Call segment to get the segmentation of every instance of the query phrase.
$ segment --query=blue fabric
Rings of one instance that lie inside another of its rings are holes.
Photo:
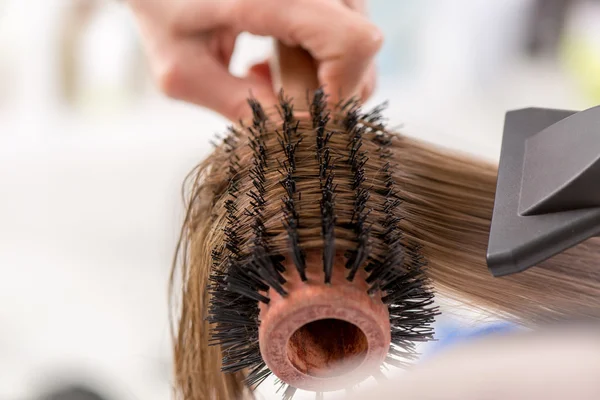
[[[471,340],[487,336],[505,334],[517,331],[519,328],[513,324],[505,322],[496,322],[474,327],[465,328],[464,326],[450,325],[442,325],[436,327],[436,341],[433,342],[422,351],[423,356],[428,357],[436,354],[455,345],[468,342]]]

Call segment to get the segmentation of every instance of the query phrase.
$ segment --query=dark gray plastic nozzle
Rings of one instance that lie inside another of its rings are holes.
[[[502,276],[523,271],[600,233],[600,106],[580,112],[538,108],[530,108],[512,111],[506,113],[494,206],[487,253],[488,267],[494,276]]]

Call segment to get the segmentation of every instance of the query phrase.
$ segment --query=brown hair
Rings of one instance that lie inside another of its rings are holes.
[[[437,293],[491,313],[528,325],[568,317],[598,315],[597,301],[600,296],[600,271],[597,267],[599,242],[591,240],[522,273],[501,278],[493,278],[486,268],[485,257],[496,183],[496,167],[489,163],[442,149],[396,133],[388,132],[380,121],[380,109],[360,115],[358,122],[365,128],[362,146],[368,157],[364,165],[366,182],[371,190],[373,204],[384,203],[377,191],[389,182],[384,172],[389,173],[396,184],[403,218],[397,222],[407,242],[418,245],[427,262],[427,273]],[[206,288],[210,281],[213,251],[226,243],[224,228],[227,217],[227,196],[231,166],[236,164],[240,194],[251,188],[250,170],[254,151],[248,146],[251,129],[242,126],[234,129],[187,178],[186,215],[172,275],[172,298],[181,300],[174,344],[177,395],[184,400],[236,399],[251,395],[244,382],[245,372],[223,373],[221,347],[209,345],[211,328],[208,321],[211,294]],[[285,194],[277,164],[273,163],[265,173],[267,204],[264,213],[265,226],[272,236],[271,245],[283,254],[288,246],[281,200]],[[298,206],[304,226],[299,232],[303,250],[319,250],[323,248],[321,233],[321,213],[318,205],[321,193],[311,180],[297,183],[302,196]],[[318,177],[318,164],[314,159],[314,130],[308,117],[299,119],[299,129],[307,139],[297,144],[298,175]],[[351,107],[347,104],[332,110],[333,116],[324,127],[330,135],[329,147],[334,155],[348,152],[343,121]],[[340,182],[335,213],[349,219],[353,202],[344,188],[351,186],[349,175],[342,170],[334,178]],[[282,160],[285,156],[278,141],[282,115],[273,112],[264,139],[267,148],[274,149],[271,157]],[[337,251],[350,250],[353,244],[349,231],[335,227]],[[247,223],[241,223],[241,235],[247,240],[254,234]],[[378,157],[383,140],[391,151],[389,157]],[[238,201],[249,202],[253,200],[244,196]]]

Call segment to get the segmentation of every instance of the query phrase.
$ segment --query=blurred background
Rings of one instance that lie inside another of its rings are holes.
[[[0,0],[0,400],[147,400],[171,398],[171,362],[167,298],[167,285],[172,255],[182,216],[180,187],[186,173],[210,151],[209,139],[227,126],[227,121],[209,111],[167,99],[154,88],[131,13],[121,2],[105,0]],[[498,159],[505,111],[533,106],[580,110],[600,104],[600,2],[556,0],[402,0],[370,0],[371,15],[387,38],[379,59],[380,82],[371,104],[390,101],[386,114],[391,125],[400,127],[405,133],[492,159]],[[269,49],[268,40],[242,35],[231,66],[233,72],[241,75],[250,63],[262,59]],[[457,326],[478,324],[477,317],[441,319],[438,334],[450,336]],[[273,398],[274,388],[268,384],[259,392],[265,398]]]

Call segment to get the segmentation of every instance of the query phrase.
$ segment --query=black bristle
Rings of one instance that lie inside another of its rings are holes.
[[[349,252],[347,256],[346,268],[350,270],[346,279],[352,282],[359,268],[368,260],[370,252],[370,245],[369,241],[370,235],[370,227],[366,226],[366,221],[367,215],[365,214],[359,213],[354,224],[357,237],[357,244],[356,249]]]
[[[383,259],[371,260],[365,269],[369,274],[367,280],[371,285],[368,293],[373,294],[380,290],[383,294],[382,301],[387,304],[390,317],[392,343],[386,363],[391,365],[405,367],[408,361],[416,357],[415,342],[433,339],[433,330],[431,325],[439,311],[433,304],[434,295],[424,271],[426,264],[418,246],[404,238],[399,224],[402,220],[400,209],[403,201],[398,194],[393,174],[397,167],[386,160],[393,159],[391,150],[392,136],[383,132],[381,120],[381,106],[362,117],[374,133],[373,142],[379,146],[377,153],[382,160],[386,161],[382,169],[384,188],[376,191],[385,198],[381,208],[384,217],[377,222],[382,229],[378,235],[385,247]]]
[[[330,159],[325,161],[321,158],[326,154],[325,149],[328,155],[327,143],[333,133],[326,129],[328,123],[330,119],[330,114],[326,109],[327,103],[327,99],[323,90],[320,89],[316,91],[311,104],[310,110],[312,121],[312,126],[316,134],[316,154],[317,160],[320,166],[320,177],[324,179],[324,172],[329,164]]]
[[[323,254],[323,266],[325,277],[325,283],[330,284],[333,271],[335,254],[335,229],[336,219],[334,205],[335,199],[333,181],[333,173],[329,173],[326,178],[322,186],[321,214],[322,220],[322,234],[324,243]]]
[[[274,381],[274,385],[276,386],[280,386],[276,389],[276,391],[274,392],[279,393],[283,390],[288,386],[285,382],[278,378],[277,377]]]
[[[254,290],[247,287],[241,284],[228,283],[228,290],[237,293],[254,300],[267,304],[269,303],[269,298],[259,293]]]
[[[305,271],[306,263],[305,253],[300,245],[300,239],[298,231],[299,223],[299,216],[295,209],[293,199],[289,198],[283,199],[284,205],[284,215],[285,215],[283,223],[288,234],[288,237],[292,259],[300,276],[302,281],[306,281],[307,279]]]
[[[221,264],[223,257],[224,246],[220,246],[222,247],[214,248],[211,252],[211,257],[213,264],[213,266],[217,266]]]
[[[269,287],[273,289],[282,296],[286,296],[288,294],[282,286],[286,281],[277,269],[271,257],[267,253],[265,244],[256,244],[255,242],[254,247],[249,260],[247,266],[256,276],[261,278]]]
[[[251,133],[250,146],[254,153],[253,165],[249,174],[254,187],[248,194],[251,199],[251,210],[239,210],[237,201],[239,194],[239,178],[241,174],[238,157],[235,153],[241,133],[232,128],[223,142],[225,151],[229,156],[229,185],[225,202],[226,218],[224,251],[221,247],[213,250],[212,254],[215,265],[211,273],[209,286],[210,302],[207,319],[212,325],[211,344],[220,346],[223,354],[222,363],[222,371],[228,373],[250,369],[246,382],[249,386],[258,385],[271,374],[262,359],[258,343],[258,302],[269,303],[269,299],[263,294],[271,288],[283,294],[281,286],[285,281],[280,274],[282,266],[279,258],[270,255],[267,244],[268,235],[264,226],[262,214],[265,204],[265,173],[267,165],[267,150],[264,143],[267,118],[260,105],[252,99],[250,105],[253,112],[252,126],[246,129]],[[250,216],[254,233],[253,245],[249,254],[245,255],[241,251],[240,220],[241,215]]]
[[[268,235],[264,222],[263,212],[266,205],[265,173],[268,167],[267,150],[265,139],[267,118],[258,102],[250,101],[253,113],[253,126],[249,128],[250,136],[249,145],[253,152],[253,165],[249,173],[254,188],[247,193],[252,200],[250,204],[251,208],[247,213],[253,220],[251,226],[253,232],[252,247],[249,258],[246,263],[247,268],[251,270],[255,276],[259,278],[266,284],[282,296],[288,295],[282,285],[286,282],[281,274],[284,270],[279,262],[274,260],[269,250]]]
[[[212,284],[210,289],[211,299],[208,321],[213,324],[211,339],[211,345],[220,345],[223,354],[222,367],[222,372],[233,372],[250,367],[258,363],[262,363],[258,346],[258,312],[257,301],[246,296],[242,296],[230,290],[229,285],[225,282],[227,278],[224,273],[216,272],[211,277]],[[235,267],[230,265],[230,269]]]
[[[264,127],[267,120],[268,119],[262,107],[259,102],[255,99],[252,98],[248,100],[248,103],[251,108],[253,116],[253,126],[260,126]]]
[[[326,110],[327,104],[327,97],[323,89],[319,89],[315,91],[311,104],[310,109],[310,114],[312,119],[312,123],[313,129],[318,129],[317,133],[323,136],[325,128],[329,118],[329,114]]]
[[[239,220],[237,214],[237,207],[235,201],[237,194],[238,187],[237,185],[238,173],[236,165],[237,159],[233,152],[233,149],[236,145],[236,139],[231,136],[225,139],[226,146],[229,150],[230,155],[229,160],[229,172],[230,174],[228,182],[228,195],[231,197],[225,201],[226,217],[227,223],[224,229],[225,239],[225,247],[229,252],[228,262],[230,258],[235,258],[239,252],[239,235],[238,237]]]
[[[271,372],[266,365],[259,355],[259,359],[255,360],[256,367],[253,368],[248,375],[245,380],[246,385],[249,387],[257,387],[268,378],[271,374]],[[258,349],[258,354],[260,354],[259,351]]]
[[[340,99],[336,105],[335,108],[336,111],[344,116],[343,120],[346,121],[348,120],[348,116],[354,111],[354,116],[356,116],[356,122],[358,122],[358,112],[357,114],[359,99],[356,97],[352,97],[347,99]]]
[[[284,256],[280,254],[276,254],[271,256],[271,262],[272,262],[275,269],[280,272],[283,273],[287,270],[283,264],[285,260],[285,256]]]
[[[386,247],[385,255],[382,260],[371,262],[368,268],[369,275],[367,279],[367,283],[377,284],[377,288],[373,287],[368,291],[371,293],[385,285],[386,281],[381,279],[388,277],[391,273],[396,280],[396,276],[401,276],[406,272],[403,267],[405,262],[404,246],[402,242],[402,235],[401,230],[398,225],[401,219],[398,209],[401,204],[401,199],[397,197],[390,163],[387,161],[381,171],[384,176],[385,191],[379,193],[385,197],[383,208],[384,217],[379,222],[380,226],[384,228],[381,238]],[[390,150],[386,148],[390,142],[386,137],[389,135],[375,135],[375,141],[384,149],[380,149],[380,155],[385,154]],[[380,117],[381,108],[377,108],[365,117],[365,120],[371,123],[377,122]],[[383,140],[376,140],[382,136]]]
[[[296,169],[296,150],[303,139],[298,132],[299,121],[294,121],[293,108],[289,100],[284,98],[282,93],[280,96],[280,113],[283,119],[282,128],[282,133],[279,141],[286,158],[282,167],[284,171],[280,171],[283,176],[281,184],[286,191],[287,196],[282,199],[283,203],[282,209],[284,216],[283,223],[288,234],[288,240],[291,256],[297,271],[302,281],[307,281],[305,269],[306,269],[305,253],[300,244],[300,239],[298,231],[299,227],[299,216],[296,210],[295,197],[301,195],[296,193],[296,183],[294,176]]]
[[[388,106],[388,102],[384,102],[363,115],[360,119],[373,126],[379,131],[385,131],[385,127],[382,113]],[[385,136],[389,139],[392,136],[385,134],[381,136]]]
[[[261,191],[259,188],[258,192],[252,191],[248,192],[248,196],[254,200],[250,202],[250,205],[255,209],[252,211],[252,215],[256,215],[257,208],[258,209],[262,209],[266,203],[266,202],[262,194],[264,191],[264,187]],[[257,180],[253,180],[255,187],[261,186],[262,184]]]
[[[228,129],[228,135],[223,138],[223,142],[225,146],[224,148],[226,153],[231,153],[236,148],[237,148],[239,136],[241,134],[232,126],[231,125]]]
[[[296,388],[288,385],[284,393],[283,398],[282,400],[292,400],[297,390]]]
[[[365,179],[365,173],[364,169],[367,159],[367,155],[365,151],[360,151],[362,144],[363,127],[358,126],[358,108],[352,107],[347,113],[343,123],[348,135],[349,156],[347,161],[354,175],[351,187],[355,191],[354,202],[354,208],[351,223],[356,236],[356,248],[347,253],[347,258],[346,267],[349,271],[347,278],[349,281],[353,281],[358,270],[368,260],[370,253],[370,228],[367,224],[367,219],[369,211],[365,210],[369,196],[369,192],[363,186]]]
[[[316,156],[319,166],[319,176],[322,198],[320,202],[321,216],[322,220],[321,229],[323,241],[323,260],[324,280],[326,284],[331,283],[335,254],[335,228],[336,220],[334,204],[335,204],[335,187],[333,183],[334,176],[333,172],[334,168],[334,164],[332,160],[328,143],[334,132],[326,130],[330,117],[329,113],[326,109],[327,105],[327,100],[323,90],[317,90],[310,107],[310,111],[313,127],[316,133]]]
[[[398,240],[388,246],[385,257],[382,262],[375,264],[374,268],[371,269],[370,274],[367,279],[367,283],[372,283],[379,282],[381,285],[381,278],[386,276],[390,271],[395,270],[402,272],[400,268],[404,263],[404,253],[402,244]]]

